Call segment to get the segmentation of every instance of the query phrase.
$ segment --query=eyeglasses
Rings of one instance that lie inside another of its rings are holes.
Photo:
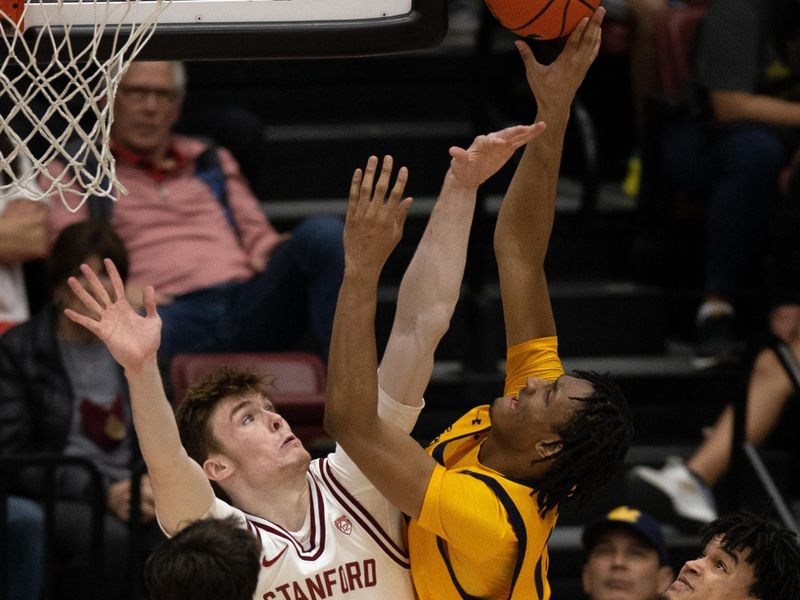
[[[126,86],[120,85],[117,92],[128,101],[134,103],[143,103],[151,94],[155,98],[157,102],[164,103],[172,103],[179,97],[179,93],[173,89],[157,88],[141,86]]]

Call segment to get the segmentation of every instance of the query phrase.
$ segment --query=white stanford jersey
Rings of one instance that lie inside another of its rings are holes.
[[[312,460],[307,477],[310,493],[310,508],[303,525],[299,531],[290,531],[270,521],[248,514],[217,499],[206,516],[219,518],[234,515],[260,540],[262,547],[261,571],[254,600],[320,600],[324,599],[367,600],[414,599],[408,555],[403,536],[401,514],[370,483],[339,446],[329,457]],[[407,431],[412,429],[421,408],[400,405],[381,393],[380,414]]]

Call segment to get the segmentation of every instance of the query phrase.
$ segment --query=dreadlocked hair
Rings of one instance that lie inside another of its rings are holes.
[[[589,382],[595,391],[588,397],[571,397],[583,404],[556,431],[563,446],[556,452],[543,460],[552,461],[552,465],[541,479],[536,482],[536,489],[539,511],[543,516],[564,501],[585,502],[591,494],[621,468],[633,434],[632,418],[628,404],[621,390],[608,376],[594,372],[574,371],[571,375]]]
[[[800,596],[800,549],[797,536],[794,532],[779,527],[766,518],[747,512],[740,512],[722,517],[710,523],[701,530],[701,538],[703,548],[715,538],[719,538],[721,547],[729,552],[738,551],[744,555],[746,562],[753,567],[754,579],[748,590],[749,596],[766,600],[797,600]]]

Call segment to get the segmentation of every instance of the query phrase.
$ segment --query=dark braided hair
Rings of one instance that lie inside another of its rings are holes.
[[[800,549],[797,536],[794,532],[779,527],[765,518],[746,512],[741,512],[722,517],[710,523],[701,530],[702,544],[704,548],[712,539],[719,536],[721,547],[729,552],[740,551],[748,564],[752,565],[754,573],[754,580],[748,590],[749,596],[765,600],[797,600],[800,596]]]
[[[599,487],[621,468],[633,435],[632,418],[629,407],[621,390],[608,376],[594,372],[574,371],[571,375],[589,382],[595,388],[591,396],[571,398],[583,404],[555,432],[560,436],[562,448],[544,460],[553,462],[547,472],[536,484],[537,500],[540,513],[544,515],[564,501],[585,501]]]

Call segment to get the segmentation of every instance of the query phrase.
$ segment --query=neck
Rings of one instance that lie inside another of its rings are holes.
[[[306,468],[294,475],[281,475],[277,486],[273,480],[263,490],[248,486],[241,490],[233,490],[229,492],[235,506],[248,513],[273,522],[291,531],[295,531],[301,527],[310,509],[310,490],[306,475],[308,469]]]
[[[550,463],[540,463],[534,462],[538,456],[533,452],[525,452],[509,449],[494,435],[494,431],[490,430],[486,439],[482,445],[478,456],[480,463],[510,478],[525,481],[542,479]]]

